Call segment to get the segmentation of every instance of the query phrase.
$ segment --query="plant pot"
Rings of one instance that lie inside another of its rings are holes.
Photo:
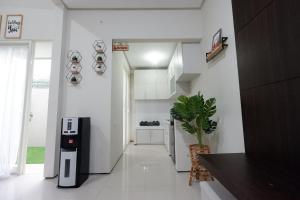
[[[198,181],[209,181],[213,180],[213,178],[207,169],[202,165],[201,164],[198,158],[198,155],[201,154],[209,154],[209,146],[205,145],[193,144],[189,146],[191,162],[192,166],[191,167],[189,179],[189,185],[191,185],[194,178],[195,179]]]

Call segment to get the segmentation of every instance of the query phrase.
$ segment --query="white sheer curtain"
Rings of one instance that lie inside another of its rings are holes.
[[[28,47],[24,45],[25,46],[21,46],[4,45],[0,44],[0,114],[0,177],[9,175],[11,170],[16,164],[20,143],[23,120],[23,116],[25,92],[27,65]]]

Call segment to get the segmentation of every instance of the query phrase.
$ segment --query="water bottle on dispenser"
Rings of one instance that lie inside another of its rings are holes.
[[[84,181],[88,179],[89,173],[90,135],[90,118],[84,117],[73,117],[71,118],[63,118],[62,121],[61,139],[60,150],[60,162],[58,182],[58,188],[75,188],[80,186]]]

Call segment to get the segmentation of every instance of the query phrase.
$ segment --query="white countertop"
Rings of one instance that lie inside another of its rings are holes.
[[[163,126],[137,126],[136,129],[149,129],[147,130],[152,129],[165,129],[165,127]]]

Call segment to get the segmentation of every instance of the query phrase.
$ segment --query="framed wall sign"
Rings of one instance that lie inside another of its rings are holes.
[[[23,16],[24,15],[7,15],[6,21],[5,38],[8,39],[20,39],[22,34]]]

